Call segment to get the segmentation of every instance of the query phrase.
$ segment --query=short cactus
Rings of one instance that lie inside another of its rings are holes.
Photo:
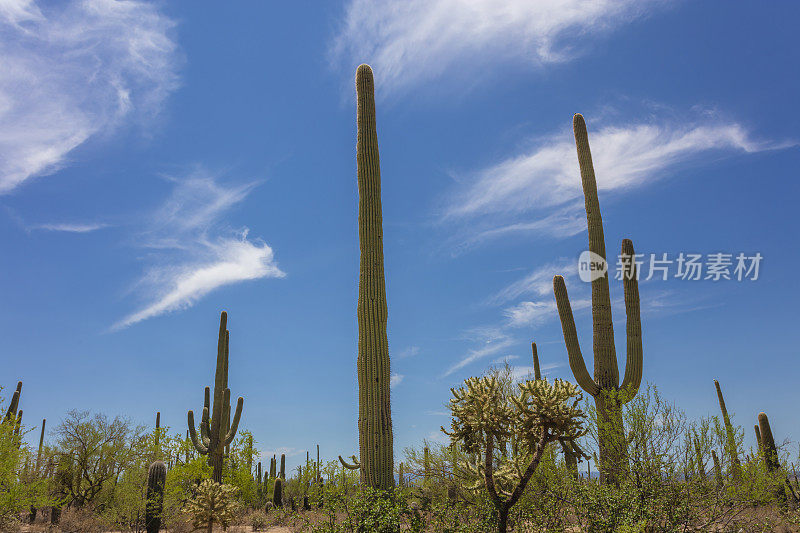
[[[232,424],[226,423],[230,418],[230,392],[228,382],[229,333],[227,329],[227,313],[222,311],[220,321],[217,361],[213,402],[213,411],[210,407],[210,390],[206,386],[204,407],[200,427],[200,437],[199,439],[195,427],[193,410],[188,411],[188,423],[190,435],[195,448],[200,454],[208,456],[208,464],[213,467],[212,480],[217,483],[222,483],[222,467],[224,451],[234,438],[238,427],[243,405],[243,398],[239,396]]]
[[[273,489],[272,499],[272,503],[275,508],[283,508],[283,500],[282,491],[283,479],[279,477],[274,480]]]
[[[608,277],[607,273],[592,281],[592,299],[594,378],[588,373],[580,348],[571,307],[563,277],[554,276],[554,291],[571,369],[578,384],[595,399],[598,415],[600,474],[602,483],[617,483],[627,461],[626,443],[620,407],[635,396],[641,383],[643,359],[638,281],[633,243],[625,238],[622,245],[624,299],[627,318],[626,332],[627,340],[627,357],[624,377],[620,386],[614,337]],[[572,119],[586,208],[590,251],[605,260],[606,254],[596,181],[584,118],[577,113]]]
[[[151,464],[148,470],[147,493],[147,498],[145,518],[145,525],[147,533],[158,533],[161,528],[163,509],[164,486],[166,482],[167,468],[163,461],[157,460]]]

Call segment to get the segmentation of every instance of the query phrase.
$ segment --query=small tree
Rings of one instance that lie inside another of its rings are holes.
[[[208,533],[212,533],[214,523],[220,523],[225,531],[233,518],[238,507],[234,497],[237,489],[233,486],[216,483],[210,479],[206,479],[199,486],[195,497],[188,501],[185,510],[192,517],[193,525],[196,530],[205,529]]]
[[[551,385],[546,379],[528,380],[518,385],[518,391],[511,395],[504,394],[499,380],[494,376],[468,378],[462,387],[451,390],[454,396],[448,404],[452,414],[451,431],[442,430],[470,456],[478,456],[477,463],[469,466],[480,474],[489,497],[495,508],[499,533],[507,533],[509,513],[522,494],[539,464],[548,445],[557,441],[583,456],[575,441],[584,434],[584,412],[577,406],[582,396],[576,385],[557,379]],[[512,457],[498,452],[499,445],[513,438],[520,452]]]

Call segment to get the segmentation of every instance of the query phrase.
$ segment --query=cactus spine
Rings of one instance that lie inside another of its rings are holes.
[[[218,349],[213,402],[213,410],[210,410],[210,390],[206,387],[203,413],[200,426],[200,437],[199,439],[195,427],[193,410],[188,411],[188,423],[190,435],[195,448],[200,454],[208,456],[208,464],[213,467],[212,480],[217,483],[222,483],[222,471],[224,451],[233,439],[237,430],[243,406],[243,398],[239,396],[232,425],[228,426],[225,422],[230,416],[230,392],[228,382],[229,333],[227,329],[227,313],[223,311],[221,315],[218,342]]]
[[[626,330],[627,350],[625,374],[620,386],[614,339],[608,277],[607,273],[592,282],[592,304],[594,377],[589,375],[580,348],[571,308],[563,277],[554,276],[554,291],[571,369],[579,385],[589,394],[594,397],[598,413],[601,483],[616,483],[627,460],[626,444],[621,415],[621,406],[635,396],[641,383],[643,359],[638,279],[632,242],[626,238],[622,243],[624,300],[627,318]],[[573,117],[573,127],[585,200],[590,251],[605,259],[606,255],[602,221],[592,160],[585,121],[579,113]]]
[[[733,427],[726,407],[724,398],[718,380],[713,380],[716,390],[726,432],[726,442],[725,451],[730,458],[731,462],[731,469],[734,477],[738,477],[741,472],[741,464],[738,455],[738,448],[736,443],[735,432]]]
[[[394,487],[393,466],[393,438],[390,403],[390,365],[387,335],[387,308],[385,288],[382,230],[381,183],[376,124],[373,72],[368,65],[363,64],[358,67],[356,75],[357,105],[357,176],[359,195],[360,272],[357,311],[359,333],[357,367],[359,387],[359,434],[360,470],[362,483],[372,488],[386,490]]]
[[[147,533],[158,533],[161,528],[162,515],[163,511],[163,504],[164,488],[166,480],[167,468],[163,461],[157,460],[151,464],[148,470],[147,493],[147,497],[145,523]]]

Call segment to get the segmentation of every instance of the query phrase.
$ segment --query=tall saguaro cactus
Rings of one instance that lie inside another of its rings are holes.
[[[224,310],[221,314],[218,343],[218,349],[213,402],[213,409],[210,408],[210,389],[206,387],[203,413],[200,425],[200,437],[198,437],[195,427],[193,410],[188,411],[188,427],[194,447],[200,454],[208,456],[208,463],[213,469],[212,480],[218,483],[222,483],[222,470],[225,447],[229,445],[236,434],[243,406],[243,398],[239,396],[232,424],[228,426],[227,422],[230,418],[230,392],[228,382],[229,333],[227,329],[227,314]]]
[[[373,74],[369,65],[363,64],[358,67],[356,75],[357,105],[357,176],[359,196],[358,216],[360,247],[360,272],[357,311],[359,333],[357,367],[359,390],[359,435],[360,469],[362,483],[373,488],[386,490],[394,487],[393,464],[393,436],[390,403],[390,365],[387,334],[387,310],[384,271],[380,168],[377,138]]]
[[[580,348],[571,307],[563,277],[554,276],[554,291],[571,369],[579,385],[595,399],[598,415],[598,427],[600,455],[600,477],[602,483],[616,483],[626,463],[627,450],[620,407],[635,396],[641,383],[643,359],[638,281],[633,243],[625,238],[622,243],[623,279],[624,297],[627,320],[626,328],[627,346],[626,368],[621,386],[615,348],[608,277],[607,272],[592,281],[592,303],[594,378],[588,373]],[[589,250],[605,260],[606,254],[602,221],[599,205],[596,181],[584,118],[579,113],[572,118],[587,216],[589,243]]]

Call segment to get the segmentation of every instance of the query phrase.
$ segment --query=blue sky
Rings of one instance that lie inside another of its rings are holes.
[[[0,315],[5,391],[24,380],[22,407],[29,425],[46,417],[53,428],[69,408],[101,410],[151,424],[157,410],[174,432],[185,432],[186,410],[201,408],[203,387],[212,383],[219,311],[229,311],[231,390],[245,399],[242,427],[252,430],[263,451],[287,450],[291,466],[319,442],[324,459],[357,450],[356,301],[358,266],[354,72],[358,63],[372,64],[377,85],[396,453],[427,438],[438,439],[449,388],[505,359],[523,375],[531,366],[529,343],[535,339],[548,376],[571,379],[552,294],[552,275],[565,274],[588,367],[592,368],[589,287],[577,278],[576,259],[588,243],[570,118],[578,111],[586,117],[596,167],[608,251],[614,254],[627,236],[641,253],[762,254],[758,281],[641,281],[646,379],[694,417],[718,413],[712,379],[719,379],[736,422],[749,429],[761,410],[768,412],[777,438],[797,439],[798,312],[797,175],[800,156],[796,99],[800,86],[794,26],[800,10],[792,3],[634,2],[479,0],[465,7],[458,1],[243,2],[226,5],[93,0],[67,4],[11,0],[0,6],[0,239]],[[619,355],[625,347],[621,282],[611,281]]]

